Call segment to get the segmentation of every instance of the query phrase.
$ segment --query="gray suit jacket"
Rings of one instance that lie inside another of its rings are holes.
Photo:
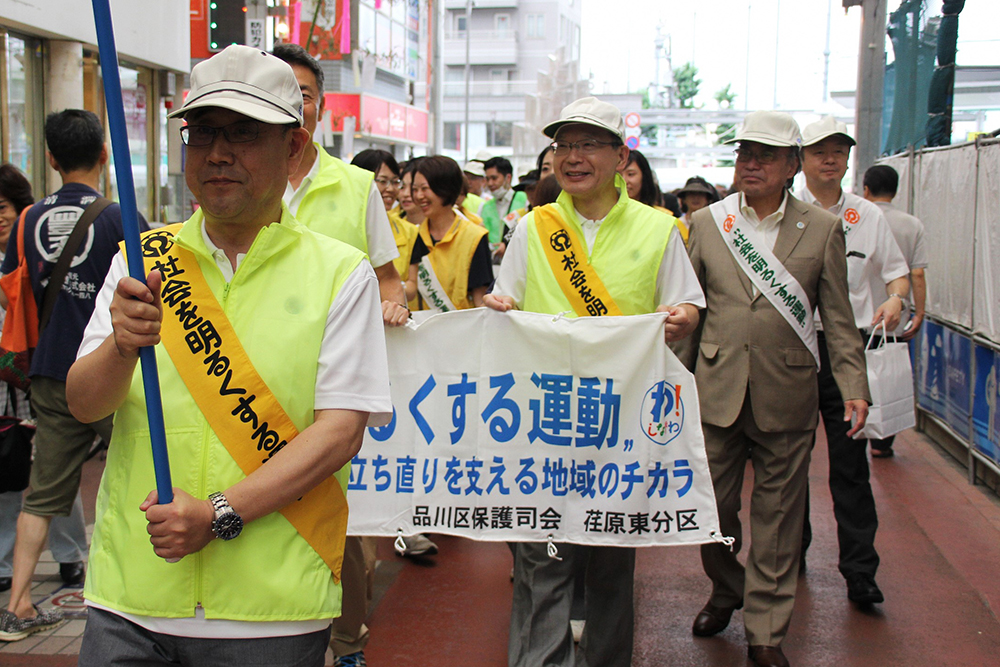
[[[718,229],[710,211],[706,207],[692,215],[688,252],[707,299],[707,309],[702,312],[699,326],[680,356],[690,368],[693,363],[699,392],[702,422],[726,428],[736,421],[749,388],[755,423],[764,432],[813,430],[818,424],[818,390],[814,357],[778,311],[761,295],[753,297],[753,284],[737,264]],[[870,402],[862,340],[855,324],[848,291],[845,240],[839,219],[830,213],[789,196],[773,252],[802,286],[812,305],[819,310],[830,354],[832,371],[845,400],[862,399]]]

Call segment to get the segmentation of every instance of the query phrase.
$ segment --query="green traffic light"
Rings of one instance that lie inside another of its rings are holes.
[[[213,41],[212,43],[211,41],[211,48],[216,49],[218,48],[218,43]]]
[[[217,9],[217,5],[215,2],[211,2],[213,3],[210,3],[210,8],[213,9]]]
[[[218,27],[217,23],[213,22],[210,25],[210,26],[212,29],[216,29]]]

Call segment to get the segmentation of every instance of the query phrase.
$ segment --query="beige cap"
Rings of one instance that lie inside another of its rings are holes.
[[[775,111],[755,111],[746,115],[734,138],[728,140],[723,143],[730,144],[742,141],[752,141],[767,145],[781,147],[800,147],[802,143],[802,138],[799,127],[793,117],[786,113]]]
[[[477,160],[473,160],[466,163],[463,169],[464,172],[478,177],[485,177],[485,169],[483,163]]]
[[[802,131],[802,136],[803,146],[809,146],[817,143],[831,136],[840,135],[852,146],[856,145],[856,140],[847,133],[847,124],[837,121],[833,116],[829,115],[818,121],[805,126]]]
[[[243,45],[231,45],[211,58],[195,65],[190,74],[191,87],[185,102],[180,108],[169,114],[169,118],[184,117],[190,110],[206,107],[222,107],[269,124],[303,123],[303,99],[293,70],[287,63],[267,52]]]
[[[559,119],[545,126],[542,131],[548,137],[553,138],[560,127],[567,124],[577,123],[595,126],[610,132],[624,142],[625,128],[621,113],[617,107],[609,103],[603,102],[594,97],[586,97],[575,101],[568,105],[561,111]]]
[[[472,161],[482,163],[484,163],[490,160],[494,157],[489,151],[483,149],[478,151],[476,155]]]

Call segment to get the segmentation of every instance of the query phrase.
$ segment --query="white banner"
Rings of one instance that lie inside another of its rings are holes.
[[[920,169],[918,185],[914,192],[914,215],[921,219],[926,229],[925,243],[930,250],[927,270],[927,313],[970,329],[972,325],[973,279],[976,193],[976,171],[977,153],[975,145],[964,145],[945,149],[932,149],[920,154]]]
[[[973,321],[973,331],[1000,345],[1000,268],[997,264],[997,259],[1000,255],[1000,226],[996,225],[1000,217],[1000,144],[994,143],[980,147],[978,166],[976,220]]]
[[[663,313],[629,317],[569,319],[525,312],[500,313],[483,308],[433,315],[421,324],[386,330],[394,414],[391,425],[367,431],[362,449],[353,461],[348,494],[350,509],[349,534],[391,536],[424,532],[448,534],[489,541],[558,541],[584,544],[641,546],[722,541],[706,455],[694,379],[663,343]]]

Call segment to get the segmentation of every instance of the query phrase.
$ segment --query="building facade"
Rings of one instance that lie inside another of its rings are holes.
[[[72,0],[21,0],[5,3],[0,16],[0,159],[14,164],[30,178],[36,199],[59,187],[58,175],[48,167],[45,156],[44,123],[46,114],[68,108],[86,108],[107,119],[95,26],[90,4]],[[181,0],[154,3],[111,0],[133,174],[139,211],[152,222],[169,219],[168,208],[172,204],[170,166],[171,145],[180,145],[179,137],[168,133],[166,114],[173,104],[180,78],[188,69],[188,3]],[[111,159],[103,181],[104,194],[116,200],[115,164]]]
[[[443,45],[443,147],[445,153],[460,160],[485,149],[496,155],[517,156],[515,134],[531,115],[532,97],[539,95],[541,79],[552,79],[553,62],[569,63],[574,87],[580,54],[581,0],[474,0],[444,0]],[[468,137],[465,132],[466,94],[465,69],[467,51],[470,71],[468,91]]]

